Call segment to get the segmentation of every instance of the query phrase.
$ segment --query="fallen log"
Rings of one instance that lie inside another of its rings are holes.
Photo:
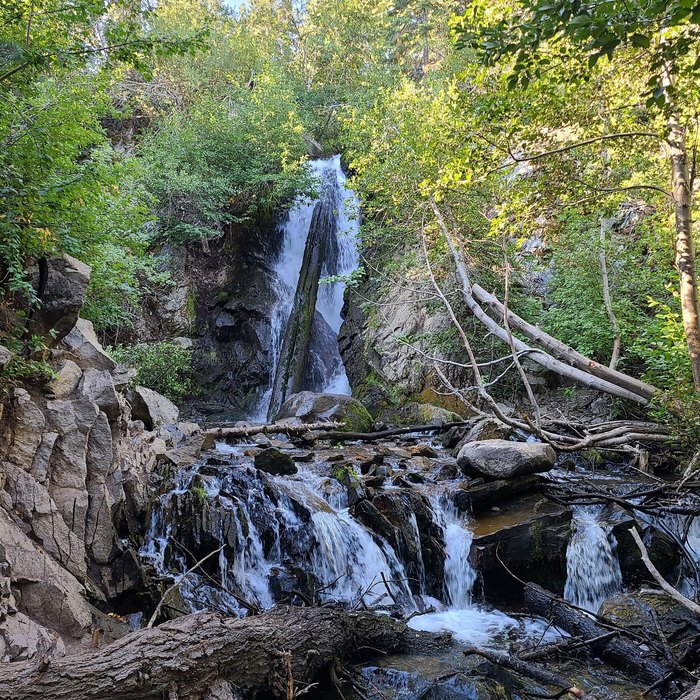
[[[242,619],[227,618],[215,613],[188,615],[154,628],[140,630],[99,650],[83,651],[63,658],[25,661],[0,666],[0,698],[10,700],[73,700],[77,699],[134,700],[206,697],[211,690],[223,686],[246,693],[268,693],[285,697],[291,683],[298,691],[323,676],[337,659],[351,659],[370,649],[392,652],[414,647],[419,639],[430,640],[430,635],[418,634],[403,623],[388,617],[366,613],[351,613],[337,609],[281,607],[263,615]]]
[[[592,640],[599,637],[599,641],[590,644],[591,651],[611,664],[635,675],[645,681],[653,683],[672,673],[676,669],[652,658],[644,658],[640,647],[621,636],[611,637],[607,635],[608,630],[591,616],[555,596],[536,584],[528,582],[525,586],[525,607],[530,612],[552,620],[554,624],[572,635]]]
[[[470,647],[462,652],[466,655],[478,655],[495,664],[526,676],[546,685],[557,687],[560,692],[555,697],[561,697],[567,693],[577,698],[585,697],[583,691],[562,677],[535,664],[528,663],[508,654],[474,647]]]
[[[442,432],[454,427],[460,427],[474,424],[470,421],[458,421],[449,423],[407,426],[368,433],[343,431],[325,433],[317,436],[309,436],[308,439],[342,441],[374,441],[400,435],[415,433],[421,433]]]
[[[249,437],[260,434],[284,434],[288,436],[302,435],[314,431],[336,431],[343,428],[345,424],[343,422],[331,421],[324,421],[324,422],[293,424],[272,423],[266,424],[243,426],[223,426],[207,428],[203,433],[221,438],[242,438]]]

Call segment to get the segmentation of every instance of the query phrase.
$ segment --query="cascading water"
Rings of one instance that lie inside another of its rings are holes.
[[[591,612],[596,613],[606,598],[620,590],[622,585],[622,578],[616,548],[616,543],[610,529],[601,522],[601,506],[579,506],[574,508],[574,517],[572,521],[572,534],[567,550],[567,577],[564,594],[565,599]]]
[[[320,191],[318,200],[300,199],[289,213],[287,218],[280,228],[282,242],[274,270],[277,280],[277,301],[271,315],[270,376],[274,379],[278,369],[285,334],[289,333],[289,324],[315,209],[319,202],[327,202],[333,209],[334,229],[326,251],[321,270],[322,278],[318,290],[315,308],[327,325],[326,329],[319,329],[317,322],[311,332],[318,339],[315,345],[323,348],[322,354],[316,350],[313,342],[307,358],[307,372],[313,385],[304,387],[320,393],[350,394],[350,386],[336,344],[327,342],[327,338],[322,336],[324,331],[336,338],[342,322],[341,313],[344,301],[345,283],[342,279],[357,269],[359,262],[357,247],[359,228],[359,203],[354,193],[346,187],[347,179],[342,171],[339,155],[327,159],[311,161],[307,167],[320,183]],[[264,420],[268,415],[273,395],[272,382],[262,395],[253,419]]]

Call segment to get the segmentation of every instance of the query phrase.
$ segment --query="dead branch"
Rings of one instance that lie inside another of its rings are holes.
[[[570,694],[577,698],[585,697],[583,691],[578,688],[573,684],[562,677],[536,665],[528,663],[508,654],[473,647],[469,647],[462,652],[466,655],[477,655],[482,657],[493,663],[531,678],[546,685],[553,686]]]
[[[691,611],[696,615],[700,615],[700,606],[680,593],[663,578],[649,557],[648,552],[636,528],[632,527],[629,531],[639,548],[642,560],[650,574],[663,590],[673,599]]]
[[[226,545],[225,544],[217,549],[209,553],[197,562],[181,576],[164,592],[146,626],[148,628],[152,627],[157,619],[163,604],[168,595],[174,590],[192,573],[201,566],[204,562],[220,552]]]

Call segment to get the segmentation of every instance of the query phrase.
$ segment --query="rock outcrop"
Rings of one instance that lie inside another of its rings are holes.
[[[554,449],[549,445],[542,443],[535,443],[515,442],[498,439],[492,439],[467,444],[462,447],[457,457],[457,464],[467,476],[482,476],[493,479],[506,479],[548,471],[553,468],[556,457]]]
[[[56,374],[44,386],[25,385],[7,389],[0,407],[0,659],[13,660],[60,655],[80,644],[88,644],[112,622],[96,608],[120,609],[120,601],[144,591],[144,579],[137,548],[145,533],[153,490],[153,472],[158,460],[177,448],[183,437],[197,432],[198,425],[166,430],[157,426],[177,421],[179,411],[166,399],[146,388],[136,387],[135,417],[126,395],[133,373],[112,360],[99,343],[91,323],[77,316],[89,278],[89,267],[67,256],[48,262],[49,275],[41,310],[33,317],[34,328],[43,330],[52,346],[48,360]]]

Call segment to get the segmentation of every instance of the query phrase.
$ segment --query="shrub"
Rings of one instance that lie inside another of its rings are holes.
[[[177,403],[185,396],[192,393],[193,387],[191,376],[192,351],[173,341],[161,341],[152,343],[139,343],[129,346],[120,346],[108,348],[109,352],[116,361],[136,369],[136,381],[140,384],[151,388]]]

